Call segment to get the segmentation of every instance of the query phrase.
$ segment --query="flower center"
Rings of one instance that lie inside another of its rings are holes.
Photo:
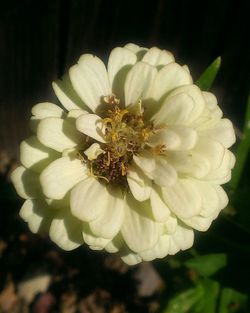
[[[145,149],[146,142],[153,133],[153,127],[152,123],[146,123],[143,117],[143,113],[141,109],[141,104],[139,101],[132,109],[121,108],[119,105],[120,101],[113,95],[104,98],[105,108],[102,121],[105,132],[105,143],[99,143],[97,157],[85,158],[85,160],[90,169],[91,174],[109,183],[126,184],[126,176],[129,164],[132,160],[134,155],[138,154]]]

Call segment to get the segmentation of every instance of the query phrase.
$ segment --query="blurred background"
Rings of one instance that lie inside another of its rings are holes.
[[[80,312],[145,313],[149,312],[176,313],[205,313],[250,312],[248,296],[250,292],[250,207],[248,198],[250,191],[250,164],[247,152],[249,145],[249,125],[244,127],[246,116],[250,77],[249,20],[249,5],[248,1],[212,0],[208,1],[140,0],[32,0],[1,0],[0,21],[0,233],[0,312],[33,312],[37,313],[60,312],[69,313]],[[21,203],[9,182],[9,174],[18,162],[20,141],[30,134],[28,123],[32,106],[38,102],[56,101],[51,88],[51,82],[61,76],[84,53],[93,53],[106,60],[112,48],[130,42],[147,47],[157,46],[172,51],[178,63],[188,65],[195,81],[212,61],[218,56],[222,57],[221,67],[212,89],[216,95],[225,115],[233,121],[239,139],[233,149],[240,159],[231,184],[226,187],[231,197],[230,205],[213,224],[209,232],[196,234],[195,248],[175,256],[131,268],[125,265],[114,256],[91,252],[84,248],[68,253],[59,250],[47,238],[33,235],[18,215]]]

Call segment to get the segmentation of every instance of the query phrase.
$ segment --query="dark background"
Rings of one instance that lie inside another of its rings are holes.
[[[249,199],[250,189],[249,174],[250,162],[249,158],[237,190],[233,190],[228,183],[226,187],[231,200],[230,205],[212,225],[210,231],[203,233],[197,232],[194,248],[166,259],[142,264],[136,267],[126,267],[118,258],[103,253],[91,251],[83,247],[69,253],[61,250],[45,237],[33,235],[18,214],[22,202],[17,196],[9,181],[9,173],[17,164],[20,142],[30,134],[29,127],[30,109],[35,103],[56,100],[51,87],[51,82],[61,76],[70,66],[74,64],[82,53],[93,53],[106,60],[112,48],[131,42],[147,47],[155,46],[172,51],[178,63],[188,65],[195,81],[207,66],[218,56],[222,56],[222,65],[212,90],[216,95],[226,117],[230,118],[238,130],[242,130],[250,82],[249,15],[249,1],[231,1],[223,0],[197,1],[157,0],[153,1],[131,0],[0,0],[0,215],[0,311],[3,301],[3,294],[9,285],[14,287],[7,299],[15,297],[14,307],[21,308],[20,297],[16,293],[20,281],[44,272],[52,276],[52,282],[47,292],[33,300],[31,313],[45,312],[34,308],[40,300],[46,300],[56,307],[53,312],[65,312],[58,309],[73,293],[76,302],[83,302],[83,309],[75,312],[114,313],[155,313],[160,304],[168,301],[177,292],[185,290],[197,282],[197,273],[187,270],[183,265],[183,261],[194,254],[225,253],[228,258],[227,266],[216,277],[222,287],[231,288],[245,294],[250,294],[249,280],[250,248],[250,222]],[[137,288],[138,274],[143,284],[148,277],[147,286],[153,289],[149,298],[140,294],[142,288]],[[249,313],[250,303],[244,311],[236,300],[226,313]],[[158,275],[156,280],[160,291],[154,286],[151,272]],[[14,310],[6,313],[22,313],[28,311]],[[86,311],[85,307],[91,305],[93,310]],[[207,294],[217,299],[210,290]],[[95,309],[97,304],[100,310]]]
[[[192,1],[157,0],[153,1],[139,0],[70,0],[13,0],[5,1],[1,0],[0,16],[0,149],[4,150],[12,156],[18,156],[18,143],[28,135],[28,122],[30,115],[30,109],[36,102],[54,100],[51,85],[51,81],[61,76],[70,65],[74,64],[82,53],[90,52],[106,59],[110,51],[113,47],[133,42],[143,46],[150,47],[155,45],[173,52],[178,62],[182,64],[188,64],[194,79],[218,56],[222,56],[222,65],[220,73],[215,83],[214,90],[225,113],[231,119],[238,128],[242,127],[249,84],[250,63],[248,42],[249,38],[249,10],[248,1],[230,1],[226,0]]]

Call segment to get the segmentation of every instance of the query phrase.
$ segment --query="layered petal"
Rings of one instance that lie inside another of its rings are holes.
[[[37,137],[42,144],[59,152],[61,152],[65,149],[73,148],[80,144],[82,140],[82,136],[80,132],[76,129],[74,125],[65,119],[57,118],[53,117],[49,117],[41,120],[38,126],[37,133]]]
[[[148,50],[143,57],[142,60],[144,62],[157,67],[166,65],[172,62],[174,62],[174,57],[172,53],[168,51],[159,49],[160,48],[154,47]]]
[[[72,159],[67,156],[65,156],[54,161],[47,167],[43,171],[40,176],[40,180],[43,190],[44,194],[49,198],[56,199],[58,200],[63,198],[78,182],[86,178],[87,174],[87,170],[85,165],[78,159]]]
[[[103,123],[101,119],[98,115],[92,114],[84,114],[77,118],[76,123],[76,128],[81,132],[90,137],[95,139],[100,142],[105,142],[105,131]]]
[[[104,63],[97,57],[93,55],[89,54],[85,54],[80,57],[77,65],[70,68],[69,73],[70,79],[75,90],[84,103],[85,103],[94,113],[101,103],[103,95],[104,96],[110,95],[112,93],[108,78],[107,72]]]

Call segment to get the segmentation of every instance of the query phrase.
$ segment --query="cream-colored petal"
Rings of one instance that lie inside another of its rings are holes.
[[[156,164],[155,166],[155,162],[154,155],[145,151],[140,155],[134,155],[133,158],[134,161],[137,166],[145,173],[150,173],[153,171],[154,171]]]
[[[178,225],[178,221],[176,217],[174,215],[170,215],[167,220],[164,224],[166,234],[171,234],[175,233]]]
[[[180,250],[185,250],[191,247],[192,247],[194,239],[194,232],[190,228],[183,226],[185,225],[178,224],[177,228],[175,233],[169,236],[170,240],[169,247],[169,254],[172,255],[179,251]]]
[[[65,149],[76,147],[82,140],[82,136],[80,132],[78,132],[74,125],[72,125],[69,121],[59,118],[49,117],[41,120],[38,126],[37,132],[37,136],[40,142],[46,146],[55,150],[61,152]]]
[[[31,232],[36,233],[39,231],[46,232],[49,230],[50,225],[53,218],[53,214],[52,214],[44,200],[38,199],[29,199],[27,200],[26,200],[21,208],[20,213],[19,213],[22,219],[26,222],[27,222]]]
[[[97,115],[93,114],[84,114],[86,115],[81,115],[76,121],[76,128],[81,132],[90,137],[95,139],[100,142],[105,142],[104,136],[105,132],[101,118]]]
[[[204,92],[203,90],[202,94],[205,100],[206,104],[206,106],[212,114],[216,119],[221,119],[223,114],[221,110],[218,105],[217,99],[213,93],[209,92]]]
[[[124,239],[127,245],[132,251],[137,252],[143,251],[151,248],[155,245],[159,238],[159,224],[153,221],[151,215],[151,211],[150,206],[148,202],[144,202],[144,203],[136,201],[131,195],[127,194],[127,198],[125,210],[125,219],[122,228],[121,232]]]
[[[89,222],[94,220],[101,216],[104,212],[105,208],[109,205],[109,201],[112,200],[112,195],[107,191],[107,187],[100,183],[96,178],[92,177],[88,177],[75,186],[71,192],[70,201],[70,205],[72,214],[79,219],[83,221]]]
[[[207,231],[211,224],[213,220],[213,218],[208,217],[204,217],[199,215],[197,216],[195,216],[189,219],[182,219],[183,222],[190,227],[191,227],[196,230],[201,231]]]
[[[198,130],[199,135],[203,137],[208,137],[213,140],[220,142],[225,148],[229,148],[230,147],[235,143],[236,139],[236,138],[232,122],[230,120],[226,119],[223,119],[219,120],[210,127],[206,129],[200,130]]]
[[[110,253],[115,253],[119,251],[122,247],[124,245],[124,241],[120,233],[117,234],[115,238],[114,238],[105,246],[105,250]]]
[[[102,149],[101,148],[99,144],[97,143],[93,143],[89,148],[84,151],[84,153],[90,161],[97,159],[98,156],[106,152]]]
[[[140,169],[135,167],[136,166],[130,166],[127,175],[127,180],[130,190],[135,198],[135,199],[139,201],[143,201],[147,200],[150,196],[151,190],[151,182],[148,177],[146,177]]]
[[[137,264],[141,262],[142,261],[141,257],[137,254],[130,251],[131,252],[124,253],[121,257],[122,261],[128,265],[132,266]]]
[[[20,166],[15,169],[11,174],[11,180],[19,196],[25,199],[34,198],[40,198],[42,197],[42,193],[41,186],[39,180],[39,175],[36,173],[23,167],[24,166]]]
[[[58,200],[63,198],[75,185],[86,177],[87,170],[85,165],[78,159],[72,159],[69,157],[63,157],[52,162],[48,167],[44,169],[40,176],[40,180],[43,190],[44,194],[49,198],[56,199]]]
[[[191,151],[168,151],[167,156],[166,155],[167,160],[175,169],[179,174],[182,174],[187,175],[192,177],[201,178],[206,176],[211,170],[211,165],[208,158],[202,154],[198,153],[195,151],[189,152]]]
[[[152,98],[157,101],[161,99],[163,97],[167,95],[167,93],[176,88],[180,86],[185,85],[192,84],[192,79],[189,73],[178,64],[173,62],[174,63],[170,63],[162,68],[158,73],[155,78],[154,82],[151,86],[151,88],[149,92],[148,91],[149,98]]]
[[[101,250],[107,246],[110,241],[110,239],[107,239],[100,237],[95,236],[91,230],[88,223],[83,223],[83,228],[82,233],[84,241],[94,250]]]
[[[125,97],[125,105],[128,106],[133,104],[140,99],[144,99],[147,95],[148,91],[152,84],[156,76],[157,72],[156,68],[153,66],[143,62],[137,62],[139,63],[135,64],[129,72],[126,78],[125,83],[124,89]]]
[[[142,61],[151,65],[156,66],[163,66],[168,64],[172,62],[174,62],[174,57],[172,53],[166,50],[162,50],[156,47],[153,47],[148,50],[142,59]]]
[[[154,120],[155,125],[189,125],[193,118],[192,113],[195,105],[193,99],[187,94],[183,92],[184,93],[181,93],[171,97],[167,97],[163,104],[160,108],[158,112],[152,117],[153,122]]]
[[[89,112],[85,110],[77,109],[73,109],[69,111],[67,115],[67,120],[72,120],[72,122],[75,122],[76,119],[82,115],[87,114],[89,114]]]
[[[180,86],[169,93],[164,103],[165,106],[167,107],[170,106],[170,112],[166,109],[166,113],[168,113],[169,118],[169,123],[174,123],[171,120],[171,116],[170,114],[174,111],[173,108],[175,104],[180,107],[180,109],[186,110],[181,103],[187,103],[188,108],[188,112],[182,112],[183,116],[177,118],[178,122],[182,121],[183,125],[193,125],[194,121],[200,118],[204,110],[206,103],[202,93],[200,89],[195,85],[185,84],[184,86]],[[193,108],[191,111],[191,102],[193,104]],[[179,113],[180,115],[180,111],[177,110],[176,114]],[[189,101],[191,97],[192,101]]]
[[[161,235],[156,245],[151,249],[140,252],[139,254],[143,261],[151,261],[155,259],[156,258],[162,258],[167,256],[169,249],[169,236],[167,235]]]
[[[196,144],[198,138],[197,133],[195,130],[189,127],[181,126],[169,126],[169,130],[174,132],[180,138],[180,142],[179,146],[174,149],[177,150],[189,150],[193,148]]]
[[[43,102],[45,103],[39,103],[33,106],[31,110],[33,116],[38,119],[42,119],[48,117],[56,117],[61,118],[63,117],[65,113],[62,108],[55,104],[47,102]]]
[[[156,222],[159,222],[164,223],[169,218],[170,212],[169,208],[163,200],[162,198],[159,190],[156,191],[153,187],[151,193],[150,197],[150,201],[152,212],[152,214]]]
[[[31,170],[36,172],[39,173],[50,163],[60,156],[61,155],[54,150],[53,150],[41,144],[35,136],[32,136],[22,142],[20,146],[20,160],[23,165],[27,168],[31,169]]]
[[[166,203],[172,212],[176,215],[181,218],[189,218],[199,214],[202,208],[202,200],[201,196],[198,191],[195,184],[192,180],[188,179],[179,179],[173,187],[165,187],[162,189],[163,193],[163,197]]]
[[[69,71],[70,79],[75,90],[80,97],[87,106],[94,112],[100,104],[103,96],[109,95],[112,93],[108,78],[107,72],[104,63],[97,57],[93,55],[89,54],[85,54],[80,57],[77,65],[72,66]]]
[[[67,74],[63,76],[62,80],[58,80],[52,83],[52,86],[57,97],[62,104],[65,108],[68,111],[76,109],[86,108],[86,106],[74,89],[71,82],[68,74]]]
[[[58,246],[64,250],[69,251],[75,249],[80,246],[83,242],[82,233],[82,226],[81,222],[71,215],[69,207],[68,209],[61,211],[55,215],[51,224],[49,234],[51,240],[55,242]]]
[[[168,128],[164,128],[162,129],[161,129],[151,136],[148,141],[147,144],[153,147],[162,146],[164,145],[165,146],[167,150],[175,150],[179,148],[181,144],[181,140],[177,133]]]
[[[138,46],[138,45],[131,43],[129,43],[125,45],[124,48],[128,49],[133,52],[137,55],[137,61],[139,61],[143,58],[144,54],[149,50],[147,48]]]
[[[176,183],[177,179],[177,174],[173,166],[167,162],[166,158],[162,157],[157,157],[156,162],[156,167],[152,174],[152,177],[155,183],[160,186],[172,186]]]
[[[223,157],[218,167],[214,167],[203,179],[205,180],[209,180],[211,183],[218,184],[223,184],[231,180],[231,169],[233,168],[235,160],[235,158],[231,151],[225,149]]]
[[[131,67],[131,66],[135,64],[137,60],[137,57],[135,53],[130,50],[126,48],[117,47],[112,50],[108,61],[108,75],[111,87],[112,87],[112,91],[116,96],[119,99],[124,99],[124,92],[123,90],[126,76]]]
[[[122,224],[124,220],[124,198],[122,192],[114,189],[109,189],[110,196],[107,205],[103,204],[104,208],[103,213],[94,220],[90,222],[89,226],[94,235],[104,238],[109,238],[113,239],[117,234],[120,230]]]

